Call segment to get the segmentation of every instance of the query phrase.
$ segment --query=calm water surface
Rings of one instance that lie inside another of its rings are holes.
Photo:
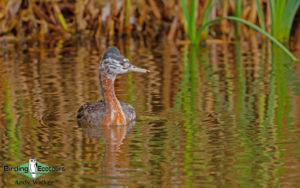
[[[76,112],[83,103],[102,99],[99,84],[98,74],[99,57],[108,46],[101,42],[60,42],[53,45],[34,44],[25,46],[9,45],[2,46],[0,53],[0,128],[1,138],[0,160],[3,165],[17,166],[26,163],[30,157],[35,157],[40,162],[49,166],[64,166],[67,171],[44,174],[38,179],[54,181],[53,187],[168,187],[300,187],[300,67],[292,62],[279,50],[269,44],[258,44],[254,41],[239,43],[211,43],[205,48],[197,49],[186,45],[164,44],[152,48],[130,41],[125,44],[116,44],[124,55],[134,64],[150,70],[149,74],[132,73],[119,76],[115,84],[117,96],[120,100],[130,103],[136,109],[137,119],[134,125],[116,127],[107,130],[79,128],[76,119]],[[11,187],[16,185],[16,180],[31,180],[16,172],[5,172],[1,169],[0,187]]]

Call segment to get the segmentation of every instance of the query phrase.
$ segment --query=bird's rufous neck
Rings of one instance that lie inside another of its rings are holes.
[[[115,101],[115,100],[118,101],[118,100],[115,95],[114,86],[114,78],[112,78],[104,73],[101,73],[100,77],[101,81],[102,92],[105,102],[105,103],[109,103]]]
[[[114,87],[114,79],[112,79],[104,73],[103,73],[99,76],[101,76],[102,92],[105,102],[105,107],[106,109],[104,118],[102,122],[102,124],[111,125],[124,125],[128,123],[128,122],[120,104],[115,94]]]

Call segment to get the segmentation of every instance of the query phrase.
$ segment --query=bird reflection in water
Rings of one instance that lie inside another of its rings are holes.
[[[101,185],[107,185],[108,187],[112,186],[112,187],[126,184],[126,180],[127,174],[123,173],[118,160],[119,153],[122,153],[120,148],[125,138],[128,131],[135,125],[135,121],[133,121],[127,125],[113,125],[109,126],[105,125],[98,126],[92,125],[82,128],[85,135],[91,138],[103,138],[106,140],[104,157],[102,163],[102,178]]]

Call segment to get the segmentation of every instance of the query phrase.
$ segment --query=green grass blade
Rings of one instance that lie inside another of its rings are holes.
[[[235,3],[235,17],[237,17],[241,18],[242,14],[242,0],[236,0]],[[236,25],[235,30],[236,34],[235,32],[236,35],[236,37],[239,32],[240,28],[240,27],[239,23],[234,24]]]
[[[236,0],[235,3],[235,16],[237,17],[241,17],[242,13],[242,0]]]
[[[282,29],[281,33],[284,40],[288,40],[289,38],[290,33],[294,18],[300,5],[300,1],[298,0],[299,1],[292,0],[288,0],[287,4],[283,13],[282,19],[281,23]]]
[[[202,24],[204,24],[210,20],[211,11],[213,6],[212,5],[213,0],[209,0],[209,1],[205,9],[204,16],[202,22]],[[206,38],[208,34],[208,30],[206,28],[205,33],[205,38]]]
[[[195,9],[196,7],[195,2],[196,2],[195,0],[191,0],[190,2],[190,6],[189,19],[188,25],[190,33],[190,39],[192,42],[193,43],[195,39],[196,34],[195,21]]]
[[[189,18],[189,14],[188,7],[186,1],[187,0],[180,0],[180,2],[182,9],[184,21],[184,25],[186,30],[187,30],[189,35],[190,35],[190,32],[188,26]]]
[[[273,35],[276,33],[274,33],[276,30],[276,21],[275,23],[276,17],[276,11],[275,0],[269,0],[270,6],[271,18],[272,22],[271,27],[271,34]]]
[[[258,11],[258,16],[260,25],[264,31],[265,29],[266,31],[265,20],[264,13],[262,9],[262,7],[260,1],[261,0],[256,0],[256,3]]]
[[[286,0],[277,0],[276,3],[276,15],[277,17],[276,22],[278,19],[278,23],[280,23],[282,18],[283,13],[286,5]]]
[[[274,21],[276,23],[275,26],[274,34],[272,34],[275,38],[281,41],[283,41],[283,36],[281,31],[282,27],[281,22],[282,24],[283,15],[286,4],[286,0],[277,0],[276,3],[276,11],[275,9],[276,15],[275,20],[272,20],[272,25]]]
[[[200,36],[203,30],[210,25],[222,20],[226,19],[228,20],[232,20],[243,23],[256,30],[261,33],[267,37],[273,42],[281,48],[284,52],[290,56],[293,61],[298,61],[298,59],[282,44],[276,39],[268,33],[256,25],[249,22],[249,21],[239,18],[231,16],[227,16],[229,17],[222,17],[214,19],[210,21],[205,24],[198,30],[196,40],[198,44],[199,42]]]

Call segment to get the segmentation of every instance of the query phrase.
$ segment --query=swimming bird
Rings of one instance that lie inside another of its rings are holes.
[[[111,47],[106,50],[101,59],[99,67],[100,77],[100,82],[103,99],[96,102],[88,102],[82,105],[78,111],[77,115],[77,119],[80,126],[84,127],[88,126],[115,125],[126,125],[137,117],[134,109],[131,105],[124,102],[118,100],[115,94],[114,87],[114,82],[118,74],[124,74],[130,72],[140,72],[144,73],[149,72],[148,70],[134,66],[128,59],[124,57],[116,47]]]

